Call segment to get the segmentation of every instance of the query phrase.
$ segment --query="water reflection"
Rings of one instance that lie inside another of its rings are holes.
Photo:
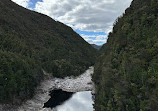
[[[83,92],[78,92],[74,94],[73,95],[69,100],[63,103],[63,104],[58,106],[53,109],[56,111],[93,111],[93,105],[92,105],[93,103],[91,91],[85,91]]]
[[[48,108],[53,108],[59,105],[60,105],[71,98],[73,94],[74,93],[70,92],[63,91],[60,89],[56,89],[52,91],[51,91],[49,95],[52,97],[44,104],[44,109],[45,107]]]

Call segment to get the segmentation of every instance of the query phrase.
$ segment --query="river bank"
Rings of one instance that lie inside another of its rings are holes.
[[[89,69],[84,72],[84,73],[77,77],[67,77],[63,79],[57,78],[52,78],[42,81],[39,87],[37,87],[35,95],[31,100],[28,100],[21,105],[23,106],[18,107],[12,106],[12,107],[8,105],[0,105],[0,110],[5,111],[38,111],[51,111],[51,109],[49,108],[43,108],[45,102],[46,102],[50,99],[49,92],[53,90],[54,89],[62,89],[64,91],[73,92],[88,91],[92,91],[92,93],[95,93],[94,83],[92,82],[91,75],[92,75],[94,71],[94,67],[90,67]],[[16,108],[11,108],[14,107]]]

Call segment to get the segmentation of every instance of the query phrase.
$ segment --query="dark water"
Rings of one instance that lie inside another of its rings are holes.
[[[49,108],[53,108],[54,111],[93,111],[93,106],[92,104],[94,103],[92,99],[92,96],[91,91],[86,91],[73,93],[69,92],[61,91],[63,90],[59,89],[57,90],[53,90],[50,94],[51,98],[44,104],[44,107]]]
[[[50,94],[51,98],[44,104],[44,109],[45,107],[48,108],[53,108],[57,106],[62,104],[64,102],[72,97],[73,93],[71,92],[62,91],[61,89],[56,89],[50,92]]]

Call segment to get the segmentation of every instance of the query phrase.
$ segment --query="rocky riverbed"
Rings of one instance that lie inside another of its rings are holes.
[[[52,78],[42,81],[39,87],[37,87],[35,95],[31,100],[29,100],[22,104],[22,106],[13,108],[15,107],[14,106],[6,105],[0,105],[0,111],[19,111],[53,111],[49,108],[43,108],[45,102],[46,102],[50,99],[49,92],[56,88],[57,89],[62,89],[64,91],[73,92],[88,91],[92,91],[93,94],[95,91],[94,84],[91,79],[91,75],[93,74],[95,68],[91,67],[87,70],[81,75],[77,77],[67,77],[63,79],[57,78]]]

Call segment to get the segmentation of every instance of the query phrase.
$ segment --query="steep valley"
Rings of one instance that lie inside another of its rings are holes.
[[[158,0],[133,0],[129,8],[126,9],[122,16],[117,18],[113,26],[113,30],[108,35],[108,42],[102,46],[103,47],[88,43],[70,27],[47,16],[24,8],[16,4],[10,0],[0,0],[0,111],[46,111],[54,110],[50,103],[52,103],[51,96],[55,90],[59,96],[62,93],[67,95],[70,99],[74,92],[76,95],[81,94],[85,97],[88,95],[91,99],[90,107],[94,107],[95,111],[158,111]],[[82,104],[87,105],[86,100],[85,99]],[[79,101],[83,101],[80,98]]]
[[[47,16],[24,8],[16,4],[9,0],[0,0],[0,96],[0,103],[4,103],[20,104],[24,101],[34,96],[34,90],[45,77],[46,76],[51,76],[63,78],[69,76],[78,76],[86,70],[95,63],[96,56],[98,51],[96,50],[75,32],[74,33],[73,29]],[[50,75],[44,75],[44,72],[48,72],[46,73]]]

